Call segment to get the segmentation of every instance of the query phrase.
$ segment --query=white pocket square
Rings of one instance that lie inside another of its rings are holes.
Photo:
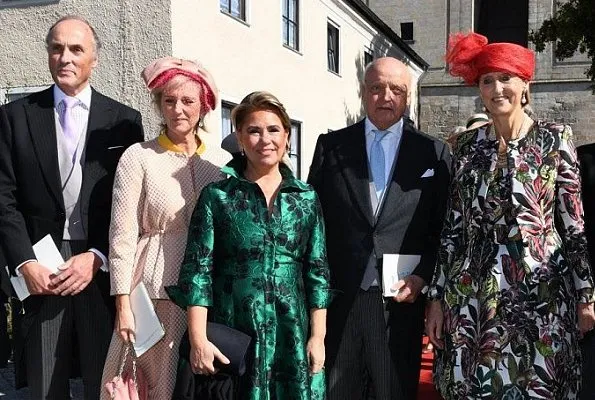
[[[118,146],[113,146],[106,148],[109,150],[117,149],[119,148],[123,148],[124,146],[125,145],[120,145]]]
[[[425,178],[434,176],[434,169],[427,169],[421,177],[421,178]]]

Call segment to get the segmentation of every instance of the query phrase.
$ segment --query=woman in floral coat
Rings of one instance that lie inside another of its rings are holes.
[[[450,204],[441,239],[442,243],[437,267],[431,288],[426,328],[433,343],[442,350],[436,360],[436,382],[445,399],[574,399],[579,391],[581,359],[578,341],[580,333],[594,328],[593,286],[584,237],[579,171],[570,126],[533,121],[522,109],[529,103],[528,83],[534,72],[534,55],[532,51],[511,43],[488,43],[484,36],[471,34],[451,36],[447,58],[453,75],[479,86],[481,100],[493,119],[491,124],[460,134],[453,147],[453,181],[451,185]]]
[[[206,319],[221,323],[249,334],[254,344],[251,348],[246,374],[240,380],[237,398],[244,400],[321,400],[325,398],[324,360],[325,356],[326,310],[330,300],[329,285],[329,271],[326,256],[324,228],[318,197],[312,187],[296,179],[283,161],[289,148],[290,121],[282,104],[268,92],[255,92],[248,96],[231,112],[243,156],[236,158],[222,170],[230,178],[207,186],[202,192],[191,221],[187,248],[177,287],[168,288],[168,292],[176,303],[188,309],[188,323],[191,348],[190,361],[193,370],[198,374],[209,375],[217,373],[212,361],[227,363],[227,359],[206,337]]]

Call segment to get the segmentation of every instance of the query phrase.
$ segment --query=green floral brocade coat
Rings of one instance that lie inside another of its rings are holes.
[[[283,180],[270,215],[267,208],[265,198],[258,185],[242,177],[243,166],[241,161],[233,161],[221,170],[231,176],[227,179],[210,184],[203,189],[190,223],[188,243],[177,286],[168,291],[173,300],[182,307],[195,305],[209,307],[208,319],[241,330],[253,338],[247,371],[240,381],[240,398],[254,400],[285,399],[298,400],[325,399],[324,372],[310,376],[306,347],[309,336],[309,311],[314,308],[327,308],[331,299],[329,287],[329,271],[326,255],[324,225],[317,196],[310,186],[294,178],[288,168],[281,164]]]

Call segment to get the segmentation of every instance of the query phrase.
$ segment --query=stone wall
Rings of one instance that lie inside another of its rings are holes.
[[[410,46],[432,65],[422,79],[420,97],[420,125],[427,133],[444,136],[458,125],[463,125],[469,116],[482,110],[477,88],[471,88],[461,85],[458,79],[448,76],[443,57],[445,51],[448,34],[454,32],[468,32],[473,28],[474,0],[449,0],[445,2],[422,0],[414,2],[405,0],[369,0],[369,7],[385,20],[396,32],[400,32],[400,22],[414,22],[414,43]],[[552,45],[548,45],[544,51],[536,55],[536,74],[531,86],[533,95],[533,107],[538,118],[568,123],[573,127],[577,144],[595,142],[595,98],[584,73],[589,63],[585,54],[578,54],[569,59],[561,61],[555,60]],[[530,31],[538,29],[544,20],[548,18],[555,12],[556,0],[529,0],[529,10],[528,23]]]
[[[573,129],[576,145],[595,142],[595,97],[589,88],[589,82],[564,82],[552,83],[535,83],[531,84],[532,107],[538,119],[563,123],[570,125]],[[435,87],[422,87],[420,112],[422,131],[445,138],[451,130],[458,125],[464,125],[468,117],[474,113],[482,112],[482,107],[478,94],[478,89],[474,87],[454,86],[449,86]]]

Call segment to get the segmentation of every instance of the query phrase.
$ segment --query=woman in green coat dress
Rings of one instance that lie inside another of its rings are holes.
[[[246,97],[231,113],[242,154],[222,169],[230,178],[208,185],[203,189],[190,224],[188,243],[177,286],[168,292],[174,301],[188,310],[188,327],[191,347],[190,362],[194,373],[206,375],[216,373],[214,359],[227,364],[227,358],[206,337],[206,319],[240,330],[252,337],[248,368],[239,383],[239,398],[253,400],[283,399],[300,400],[325,399],[324,361],[325,353],[326,309],[330,302],[329,273],[326,256],[323,220],[317,196],[311,187],[295,178],[286,163],[289,146],[290,120],[282,104],[271,93],[255,92]]]

